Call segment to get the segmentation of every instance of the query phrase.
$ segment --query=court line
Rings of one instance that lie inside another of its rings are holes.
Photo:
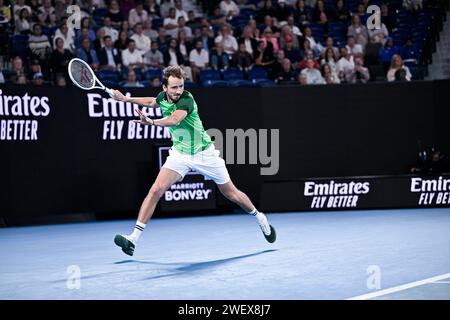
[[[450,273],[446,273],[448,274],[444,274],[425,279],[390,288],[378,291],[349,298],[346,300],[365,300],[397,292],[409,289],[415,287],[427,284],[446,279],[450,277]]]

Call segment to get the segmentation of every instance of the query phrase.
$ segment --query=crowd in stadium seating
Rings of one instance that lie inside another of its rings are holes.
[[[0,0],[0,55],[0,83],[67,85],[67,65],[72,57],[81,58],[91,66],[105,85],[113,87],[160,87],[162,68],[171,65],[181,65],[187,74],[186,86],[253,86],[257,85],[365,83],[369,81],[408,81],[422,78],[418,70],[427,63],[435,25],[434,16],[439,0],[245,0],[197,1],[204,11],[202,16],[183,10],[183,0],[18,0],[13,4],[8,0]],[[380,7],[381,23],[378,29],[372,29],[373,21],[367,9],[371,4]],[[75,20],[70,17],[74,11],[68,10],[73,3],[81,8],[79,26],[74,25]]]

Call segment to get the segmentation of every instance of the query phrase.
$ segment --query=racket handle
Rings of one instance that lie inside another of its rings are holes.
[[[113,97],[114,95],[112,90],[108,88],[105,88],[105,91],[110,95],[108,96]]]

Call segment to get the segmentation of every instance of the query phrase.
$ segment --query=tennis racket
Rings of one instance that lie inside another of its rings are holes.
[[[84,61],[78,58],[73,58],[68,65],[68,70],[69,76],[73,83],[80,88],[84,90],[100,89],[105,91],[112,97],[114,96],[113,91],[110,89],[104,86],[96,76],[94,72],[90,66]]]

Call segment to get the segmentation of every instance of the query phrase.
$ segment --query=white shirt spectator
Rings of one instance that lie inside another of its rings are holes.
[[[387,78],[388,82],[396,81],[395,80],[395,72],[399,69],[396,69],[390,68],[387,74]],[[402,66],[402,67],[406,72],[406,73],[405,77],[407,81],[410,81],[412,77],[412,76],[408,67],[406,66]]]
[[[139,50],[135,50],[132,52],[128,49],[122,51],[122,61],[123,65],[127,67],[131,64],[142,63],[143,61],[142,54]]]
[[[354,55],[358,53],[363,53],[363,49],[361,45],[359,44],[355,44],[352,48],[348,45],[346,45],[346,47],[348,51],[349,54],[353,56]]]
[[[163,24],[165,28],[169,24],[178,26],[178,22],[176,18],[172,18],[168,17],[164,19]],[[174,38],[177,38],[178,27],[171,29],[166,28],[166,34]]]
[[[222,14],[227,15],[231,11],[235,11],[238,15],[240,11],[239,8],[234,1],[230,1],[228,2],[223,0],[223,1],[220,2],[220,10]]]
[[[104,31],[105,36],[110,36],[112,41],[115,42],[118,38],[119,32],[115,29],[110,26],[103,26],[101,29],[105,30]]]
[[[381,27],[380,29],[376,29],[370,30],[372,29],[368,28],[368,33],[370,38],[375,37],[373,36],[378,35],[383,34],[385,38],[387,38],[389,34],[387,28],[384,23],[381,23]]]
[[[25,5],[21,6],[16,4],[15,6],[14,4],[14,14],[18,19],[21,10],[24,8],[26,8],[28,11],[31,17],[32,12],[31,7],[27,5]]]
[[[140,22],[140,23],[144,24],[148,17],[148,14],[146,10],[143,10],[141,15],[139,16],[136,9],[134,8],[130,10],[128,20],[131,28],[134,28],[135,25]]]
[[[56,48],[56,40],[58,37],[63,39],[64,41],[64,49],[66,49],[72,52],[75,48],[74,40],[75,36],[75,34],[72,28],[68,28],[67,37],[62,33],[60,29],[57,29],[54,36],[53,43],[53,48],[57,49]]]
[[[318,70],[314,68],[308,69],[310,68],[306,68],[301,71],[301,74],[306,76],[308,85],[309,84],[325,84],[325,82],[319,70]]]
[[[177,19],[181,16],[183,16],[186,22],[187,21],[189,20],[186,11],[182,10],[180,10],[176,9],[176,15],[175,13],[176,19],[177,22],[179,20]]]
[[[338,62],[338,69],[337,67],[338,72],[342,72],[347,73],[345,72],[350,72],[354,69],[354,65],[353,56],[350,56],[350,58],[348,61],[346,58],[342,57]]]
[[[222,35],[220,35],[215,38],[215,43],[218,43],[223,41],[224,50],[227,54],[231,55],[235,53],[238,49],[238,45],[237,41],[235,37],[231,35],[226,36],[225,39],[224,39]]]
[[[202,68],[207,67],[207,66],[209,63],[209,57],[208,53],[205,49],[201,49],[200,53],[195,49],[194,49],[190,52],[189,59],[189,60],[192,64],[193,62],[195,66]]]
[[[136,42],[136,47],[139,51],[143,51],[140,53],[144,54],[149,50],[150,50],[151,45],[151,41],[149,37],[145,36],[143,33],[140,35],[137,33],[130,37]]]

